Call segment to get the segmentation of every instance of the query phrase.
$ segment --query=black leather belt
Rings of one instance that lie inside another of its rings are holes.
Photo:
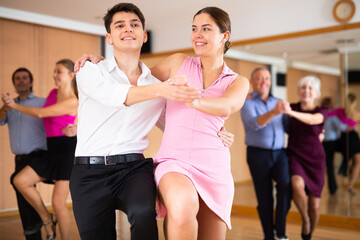
[[[125,154],[123,155],[118,155],[102,156],[98,156],[82,157],[84,156],[75,157],[74,161],[74,165],[86,165],[90,164],[103,165],[112,165],[131,162],[145,159],[143,155],[144,154]]]
[[[29,153],[30,154],[19,154],[15,156],[15,161],[20,162],[24,160],[29,158],[30,156],[46,151],[41,149],[37,149],[35,150],[34,151]]]

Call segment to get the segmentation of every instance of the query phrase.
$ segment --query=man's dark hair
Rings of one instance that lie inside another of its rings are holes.
[[[112,22],[113,18],[114,15],[119,12],[128,12],[136,14],[139,18],[142,24],[143,29],[145,29],[145,19],[143,14],[139,8],[133,4],[131,3],[120,3],[110,8],[112,9],[108,9],[107,13],[103,18],[105,26],[107,33],[110,33],[111,31],[110,26]]]
[[[29,76],[30,80],[30,83],[34,82],[33,81],[33,76],[31,72],[26,68],[22,67],[21,67],[17,69],[16,69],[12,75],[12,81],[14,85],[15,83],[15,74],[19,72],[27,72]],[[31,85],[30,90],[32,93],[32,87]]]

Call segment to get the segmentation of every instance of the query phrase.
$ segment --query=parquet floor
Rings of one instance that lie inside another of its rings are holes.
[[[232,221],[233,229],[228,231],[226,240],[248,240],[263,239],[263,236],[260,223],[255,210],[257,204],[252,184],[250,183],[243,185],[236,185],[234,205],[241,206],[251,210],[253,218],[240,211],[232,215]],[[357,195],[353,196],[349,195],[345,188],[339,188],[335,195],[329,195],[326,186],[324,189],[321,202],[321,214],[320,221],[330,215],[349,217],[350,221],[355,218],[358,223],[360,216],[360,188],[357,184]],[[353,230],[322,226],[318,226],[313,236],[313,240],[344,240],[342,239],[356,240],[360,239],[360,223]],[[19,240],[23,239],[22,230],[20,219],[16,213],[12,214],[0,213],[0,240]],[[125,240],[130,240],[129,224],[125,215],[119,212],[117,225],[118,239]],[[301,226],[299,221],[288,221],[287,226],[287,234],[289,239],[296,240],[300,239],[300,230]],[[70,208],[71,218],[71,240],[78,240],[80,239],[76,226],[72,211]],[[162,220],[158,220],[159,232],[159,240],[164,240],[162,228]],[[292,204],[291,212],[297,212],[295,205]],[[338,179],[339,183],[344,181],[342,179]],[[45,240],[45,231],[43,234]],[[57,239],[61,239],[59,236]]]
[[[259,220],[257,218],[237,216],[232,216],[232,221],[233,229],[227,232],[226,240],[259,240],[263,238],[262,232]],[[19,240],[24,239],[21,230],[21,223],[19,218],[16,214],[11,216],[0,217],[0,240]],[[360,231],[355,231],[343,229],[339,230],[340,229],[319,226],[314,233],[313,240],[339,240],[346,239],[353,240],[360,239]],[[125,214],[119,214],[118,223],[118,240],[130,240],[129,226]],[[287,234],[290,240],[300,240],[300,224],[288,223],[287,226]],[[71,215],[72,222],[71,235],[71,240],[80,240],[79,234],[78,234],[73,215]],[[162,220],[158,220],[159,232],[159,240],[164,240],[162,229]],[[43,232],[44,240],[45,238],[45,233]],[[59,236],[57,239],[61,239]]]

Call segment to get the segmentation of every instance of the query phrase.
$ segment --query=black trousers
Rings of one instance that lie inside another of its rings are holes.
[[[275,150],[270,150],[254,147],[247,147],[247,160],[253,181],[258,202],[257,208],[260,219],[265,237],[266,240],[274,240],[274,228],[275,228],[277,236],[284,236],[286,233],[286,217],[290,207],[291,197],[291,183],[287,155],[285,149]],[[276,183],[276,199],[275,222],[274,219],[273,179]]]
[[[82,240],[116,240],[115,217],[115,210],[118,209],[122,211],[126,214],[131,225],[131,240],[158,240],[158,234],[155,205],[156,197],[156,187],[153,172],[153,159],[145,159],[127,163],[123,163],[115,165],[74,165],[70,181],[70,188],[73,204],[73,208],[76,221],[80,234]]]
[[[19,211],[20,217],[22,222],[25,238],[28,240],[41,240],[41,232],[42,222],[40,217],[36,211],[23,197],[20,192],[18,192],[13,183],[13,180],[17,173],[19,173],[24,167],[28,165],[32,158],[44,157],[45,151],[37,151],[30,154],[24,155],[17,155],[15,158],[15,172],[11,176],[10,181],[16,193],[17,200]]]
[[[337,189],[337,185],[335,177],[334,168],[334,156],[335,152],[339,150],[339,141],[337,140],[333,141],[323,141],[323,144],[326,156],[327,175],[328,177],[328,185],[330,193],[333,194],[335,193]]]

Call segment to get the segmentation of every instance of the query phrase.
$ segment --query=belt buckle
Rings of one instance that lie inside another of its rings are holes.
[[[114,165],[117,163],[108,163],[107,160],[107,156],[104,156],[104,159],[105,165]]]

